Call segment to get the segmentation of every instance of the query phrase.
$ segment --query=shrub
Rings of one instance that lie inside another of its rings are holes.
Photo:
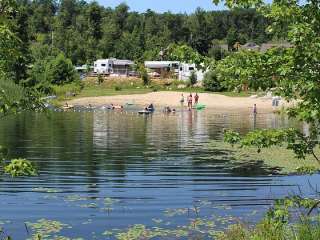
[[[141,75],[142,79],[144,85],[149,85],[150,83],[150,79],[148,74],[147,71],[143,71]]]
[[[143,65],[140,65],[139,68],[139,73],[143,82],[143,85],[150,85],[151,82],[147,71]]]
[[[64,54],[59,54],[59,55],[50,61],[46,66],[46,71],[48,78],[49,82],[52,84],[60,85],[73,82],[79,80],[79,76],[76,72],[71,60],[65,57]]]
[[[121,91],[122,89],[122,87],[118,85],[116,85],[114,89],[116,90],[114,91]]]
[[[154,85],[151,87],[153,92],[155,92],[159,91],[159,87]]]
[[[217,77],[216,73],[213,71],[208,71],[204,76],[203,85],[205,89],[205,90],[217,92],[225,90],[225,89],[221,84],[221,83]]]
[[[99,85],[103,83],[104,81],[104,77],[100,74],[98,74],[98,83]]]
[[[190,83],[192,86],[196,84],[197,82],[197,75],[195,71],[192,71],[190,76],[189,79]]]
[[[33,164],[29,161],[25,159],[13,159],[10,164],[9,164],[4,167],[4,170],[6,174],[10,174],[12,177],[25,176],[33,176],[37,175],[37,171]]]

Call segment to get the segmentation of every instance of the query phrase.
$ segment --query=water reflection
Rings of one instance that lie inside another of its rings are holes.
[[[132,112],[105,112],[101,111],[74,113],[53,113],[49,115],[28,113],[12,117],[0,122],[0,142],[10,148],[11,157],[25,157],[36,162],[41,172],[39,177],[23,179],[12,179],[4,176],[0,178],[0,201],[1,220],[6,219],[11,220],[12,224],[7,224],[6,228],[18,239],[24,239],[26,235],[24,221],[35,221],[41,218],[56,219],[69,224],[74,228],[62,232],[69,236],[82,236],[91,240],[93,231],[100,236],[106,228],[124,228],[131,224],[140,223],[154,226],[153,218],[166,218],[163,213],[168,209],[178,209],[201,205],[201,217],[214,215],[230,215],[256,220],[260,214],[248,216],[252,211],[267,208],[273,199],[286,194],[284,187],[289,191],[294,191],[306,184],[301,177],[282,177],[270,176],[261,162],[249,162],[245,165],[231,163],[227,153],[223,150],[209,151],[205,146],[211,139],[222,140],[223,128],[232,128],[244,133],[257,128],[277,128],[289,126],[301,127],[299,123],[290,122],[286,117],[270,114],[253,116],[246,113],[238,113],[230,112],[222,113],[207,111],[179,111],[175,114],[156,113],[149,116],[140,116]],[[170,228],[188,222],[188,215],[183,214],[167,220],[171,222]],[[113,206],[108,206],[106,212],[105,199]]]

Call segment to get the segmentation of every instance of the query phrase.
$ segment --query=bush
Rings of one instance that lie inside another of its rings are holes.
[[[99,85],[103,83],[104,81],[104,77],[100,74],[98,74],[98,83]]]
[[[65,54],[59,54],[59,55],[50,61],[46,66],[46,70],[49,82],[52,84],[61,85],[79,80],[79,75],[77,74],[75,69],[70,59],[68,59],[63,55]]]
[[[118,85],[117,86],[116,85],[114,89],[116,90],[114,91],[121,91],[122,89],[122,87]]]
[[[146,85],[150,85],[151,82],[147,71],[143,65],[141,65],[139,66],[139,70],[138,70],[140,75],[143,82],[143,85],[148,86]]]
[[[221,84],[221,83],[218,79],[216,73],[213,71],[208,71],[204,76],[203,85],[205,89],[205,90],[217,92],[226,90]]]
[[[150,84],[150,79],[148,74],[147,71],[143,71],[141,76],[142,78],[143,83],[145,86]]]
[[[47,94],[51,94],[54,90],[51,85],[61,85],[68,84],[74,82],[79,82],[80,78],[73,65],[70,59],[66,58],[63,53],[61,53],[55,56],[49,56],[43,59],[38,59],[34,63],[32,68],[28,72],[29,78],[22,83],[26,86],[34,87],[43,93]]]
[[[24,176],[35,176],[37,175],[37,171],[33,164],[29,161],[25,159],[15,159],[11,160],[11,163],[4,167],[5,174],[9,174],[13,177]]]
[[[197,82],[197,75],[195,71],[192,71],[190,76],[189,79],[190,83],[192,86],[196,84]]]
[[[155,92],[159,91],[159,87],[154,85],[152,86],[151,87],[153,92]]]

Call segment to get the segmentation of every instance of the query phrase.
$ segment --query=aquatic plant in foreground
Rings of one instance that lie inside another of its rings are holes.
[[[12,177],[27,176],[34,176],[38,175],[37,171],[34,165],[29,160],[23,159],[13,159],[10,164],[9,164],[4,167],[4,171],[6,174],[10,174]]]

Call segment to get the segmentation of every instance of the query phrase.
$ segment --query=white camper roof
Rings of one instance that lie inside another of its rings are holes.
[[[134,62],[130,60],[123,60],[112,58],[108,59],[99,59],[94,62],[97,63],[113,63],[115,65],[119,65],[123,66],[128,65],[134,65]]]
[[[177,61],[146,61],[145,63],[145,67],[153,69],[151,68],[161,68],[172,67],[173,64],[175,64],[179,65],[181,63]]]
[[[114,59],[113,62],[114,65],[119,65],[123,66],[130,65],[134,65],[134,62],[130,60],[122,60]]]

